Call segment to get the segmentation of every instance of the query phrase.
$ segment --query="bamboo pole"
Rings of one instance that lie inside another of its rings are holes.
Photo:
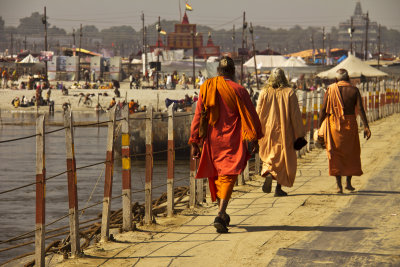
[[[151,104],[147,109],[146,128],[146,158],[145,169],[146,167],[145,176],[145,217],[144,219],[146,224],[152,224],[152,189],[153,167],[153,109]]]
[[[174,164],[175,152],[174,145],[175,147],[174,138],[174,111],[175,103],[172,103],[168,108],[168,138],[167,173],[167,216],[172,217],[174,213]]]
[[[79,257],[80,253],[80,248],[78,208],[77,184],[76,161],[74,151],[74,140],[73,121],[72,110],[68,107],[64,113],[64,122],[65,132],[66,146],[67,168],[68,173],[67,176],[68,189],[69,209],[69,219],[71,246],[71,258]]]
[[[190,192],[189,197],[189,206],[192,208],[194,208],[196,204],[196,184],[195,180],[196,172],[196,160],[193,156],[192,152],[192,148],[190,151],[190,183],[189,188]],[[193,104],[192,107],[192,120],[193,120],[196,107],[196,104]]]
[[[123,220],[122,231],[132,231],[132,218],[131,199],[132,195],[131,191],[131,169],[130,146],[129,118],[129,108],[126,104],[122,110],[122,115],[124,119],[121,122],[121,130],[122,136],[121,140],[122,168],[122,202],[123,216]]]
[[[104,242],[109,240],[110,213],[111,213],[112,188],[113,179],[114,159],[114,139],[115,131],[116,109],[115,105],[110,111],[110,121],[108,124],[107,150],[106,155],[106,165],[105,176],[103,204],[102,216],[101,231],[101,241]]]
[[[46,174],[45,165],[45,122],[45,115],[40,115],[36,121],[36,183],[36,204],[35,247],[35,261],[37,266],[45,267],[45,172]]]

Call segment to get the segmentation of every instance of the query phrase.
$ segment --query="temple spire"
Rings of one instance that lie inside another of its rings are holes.
[[[182,21],[181,25],[182,24],[189,24],[188,16],[187,15],[185,11]]]
[[[357,1],[354,13],[355,16],[361,16],[362,14],[362,10],[360,1]]]

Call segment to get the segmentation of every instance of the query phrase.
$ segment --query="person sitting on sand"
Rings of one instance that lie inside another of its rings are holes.
[[[19,97],[17,97],[13,99],[12,104],[15,108],[18,108],[20,106],[20,102]]]
[[[20,107],[28,107],[29,103],[27,97],[26,98],[24,94],[22,97],[22,99],[20,105]]]
[[[133,99],[129,102],[129,113],[132,114],[135,112],[135,107],[136,105]]]
[[[116,104],[115,98],[112,98],[112,99],[109,105],[108,110],[115,106]]]

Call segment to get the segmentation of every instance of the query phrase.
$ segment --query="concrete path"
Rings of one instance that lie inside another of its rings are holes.
[[[228,234],[217,234],[212,224],[218,209],[212,205],[193,210],[188,210],[173,218],[158,218],[155,226],[143,227],[138,231],[115,235],[116,241],[96,245],[85,251],[85,258],[62,261],[53,257],[49,265],[70,266],[245,266],[366,266],[400,266],[400,183],[399,179],[400,167],[400,127],[399,123],[400,115],[395,115],[372,124],[372,138],[368,141],[362,140],[362,160],[364,176],[354,178],[353,186],[360,190],[354,193],[346,192],[341,195],[335,193],[335,179],[328,176],[326,153],[322,150],[314,150],[299,161],[298,174],[293,188],[288,189],[289,197],[276,198],[261,191],[262,180],[254,180],[241,187],[236,187],[228,212],[231,217],[231,226]]]
[[[317,266],[321,265],[330,266],[400,266],[400,176],[400,141],[397,128],[395,126],[395,132],[387,129],[385,124],[374,127],[374,136],[382,140],[363,144],[363,154],[374,154],[376,150],[386,149],[387,153],[383,157],[380,163],[371,163],[374,167],[367,184],[357,192],[351,203],[337,214],[329,218],[319,231],[311,233],[304,239],[287,248],[280,249],[268,266]],[[397,137],[391,142],[385,136],[392,134]]]

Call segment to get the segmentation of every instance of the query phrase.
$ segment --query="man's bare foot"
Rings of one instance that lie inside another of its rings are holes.
[[[344,188],[350,191],[354,191],[355,189],[352,185],[348,185]]]
[[[343,188],[342,187],[338,187],[337,192],[339,194],[343,194]]]

